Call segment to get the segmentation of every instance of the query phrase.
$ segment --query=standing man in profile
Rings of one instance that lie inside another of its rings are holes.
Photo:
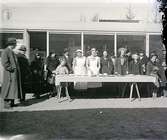
[[[8,38],[8,40],[7,45],[2,54],[1,58],[3,69],[4,67],[3,80],[1,94],[2,99],[4,99],[5,106],[3,107],[8,108],[15,106],[14,105],[14,99],[23,98],[19,96],[22,96],[21,90],[20,73],[19,66],[17,62],[17,58],[13,51],[13,50],[16,46],[16,39],[14,38]]]
[[[72,67],[72,59],[69,54],[69,50],[70,49],[66,48],[65,47],[63,56],[66,62],[66,65],[68,69],[70,74],[73,72]]]

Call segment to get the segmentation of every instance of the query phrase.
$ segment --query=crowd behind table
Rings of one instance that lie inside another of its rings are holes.
[[[33,92],[35,97],[39,98],[42,91],[49,89],[49,96],[57,96],[57,91],[64,87],[66,91],[65,93],[70,101],[70,97],[68,91],[71,93],[74,89],[81,90],[93,89],[95,90],[100,87],[105,87],[105,83],[78,83],[63,83],[60,85],[55,85],[54,79],[56,75],[62,75],[67,74],[96,76],[100,74],[105,76],[110,75],[125,75],[129,74],[140,75],[151,75],[156,76],[159,80],[159,84],[166,81],[165,74],[165,68],[167,68],[162,66],[158,57],[155,52],[150,53],[150,58],[148,58],[143,51],[132,53],[126,48],[123,47],[118,50],[118,57],[110,56],[106,50],[103,51],[102,56],[97,55],[99,50],[95,48],[90,48],[89,52],[89,56],[84,56],[82,50],[77,49],[75,53],[75,57],[73,59],[69,54],[69,50],[66,48],[61,56],[57,56],[55,52],[51,52],[47,58],[43,59],[40,55],[37,50],[30,54],[31,58],[32,59],[28,59],[25,54],[26,54],[26,46],[22,45],[19,48],[15,49],[16,45],[16,38],[9,38],[5,48],[2,54],[2,65],[4,69],[3,83],[2,85],[1,96],[5,102],[5,107],[10,107],[15,105],[14,100],[19,98],[20,102],[24,104],[26,100],[25,98],[26,93],[30,91]],[[144,93],[146,89],[150,90],[150,86],[152,90],[148,92],[151,94],[148,96],[152,96],[151,92],[152,93],[157,93],[162,94],[161,85],[154,86],[148,84],[147,87],[141,83],[140,88]],[[126,85],[117,84],[119,90]],[[58,95],[59,98],[62,95]]]

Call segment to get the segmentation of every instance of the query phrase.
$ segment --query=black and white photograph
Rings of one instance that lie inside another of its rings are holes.
[[[167,140],[167,55],[166,51],[167,47],[167,0],[0,0],[0,140]]]

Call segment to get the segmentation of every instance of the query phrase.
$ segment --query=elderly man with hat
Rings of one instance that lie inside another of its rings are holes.
[[[139,57],[138,53],[134,53],[133,55],[132,53],[132,59],[129,64],[129,72],[130,74],[139,75],[140,73],[140,66]]]
[[[119,48],[118,53],[119,54],[117,59],[116,57],[115,65],[115,69],[114,69],[116,74],[122,75],[126,75],[127,73],[128,68],[128,64],[127,60],[128,62],[126,55],[126,53],[127,49],[125,48]]]
[[[22,94],[20,78],[20,71],[19,66],[16,55],[14,54],[13,50],[16,46],[16,42],[17,43],[15,38],[8,38],[8,41],[6,47],[3,52],[2,55],[1,59],[3,68],[4,68],[3,79],[1,94],[2,99],[4,99],[5,103],[5,108],[9,108],[14,106],[14,100],[22,97],[20,97]]]

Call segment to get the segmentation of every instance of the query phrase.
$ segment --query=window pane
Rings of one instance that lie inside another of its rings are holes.
[[[87,55],[89,55],[89,50],[92,48],[96,48],[98,51],[99,52],[98,55],[101,56],[103,51],[106,50],[108,51],[109,55],[114,55],[114,35],[84,35],[84,51],[85,55],[89,56]]]
[[[7,39],[10,38],[16,38],[18,40],[22,40],[23,38],[23,33],[0,33],[0,49],[6,48],[5,47],[6,43],[7,43]]]
[[[146,41],[146,37],[143,35],[118,35],[117,38],[117,49],[124,47],[128,49],[129,49],[129,51],[133,53],[138,52],[142,50],[145,51]]]
[[[33,54],[37,52],[34,50],[39,50],[37,51],[40,55],[40,56],[44,57],[42,58],[46,57],[46,32],[30,32],[30,50],[31,48],[30,55],[30,59],[33,59],[31,55],[35,55]]]
[[[59,56],[63,54],[65,48],[68,48],[69,50],[70,55],[73,57],[74,53],[77,49],[81,49],[81,35],[79,34],[50,34],[49,37],[49,51],[51,52],[55,52],[58,56],[59,54]]]
[[[163,48],[163,45],[161,40],[161,36],[159,35],[151,35],[150,34],[149,39],[150,53],[155,52],[159,57],[162,62],[163,58],[163,50],[162,52]]]

